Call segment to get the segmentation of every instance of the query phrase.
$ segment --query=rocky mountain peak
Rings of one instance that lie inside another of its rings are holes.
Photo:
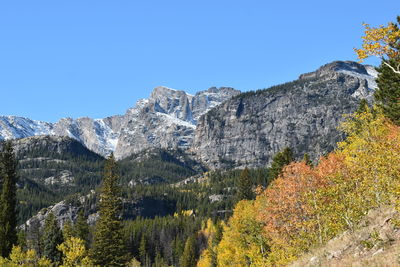
[[[207,90],[198,92],[194,96],[183,91],[162,86],[154,88],[148,99],[139,100],[134,107],[125,114],[115,153],[116,158],[121,159],[130,155],[151,148],[178,149],[188,149],[192,142],[198,118],[207,112],[212,108],[240,93],[240,91],[227,87],[223,87],[219,88],[213,87]]]
[[[177,90],[162,86],[155,88],[151,94],[149,101],[154,104],[154,111],[167,114],[179,119],[190,122],[192,122],[192,115],[190,105],[190,100],[192,96],[187,94],[185,91]]]
[[[340,73],[347,75],[367,81],[366,87],[370,89],[376,89],[377,86],[375,80],[377,77],[377,72],[373,66],[367,65],[363,65],[356,62],[350,61],[335,61],[330,63],[329,63],[322,66],[313,72],[306,73],[299,76],[300,80],[316,78],[322,78],[325,76],[334,76]]]
[[[335,61],[330,63],[329,63],[322,66],[315,71],[308,73],[303,74],[299,76],[299,79],[303,79],[321,77],[325,75],[334,73],[335,72],[352,72],[364,75],[369,75],[368,70],[367,72],[366,66],[363,65],[352,61]]]
[[[334,149],[336,144],[344,135],[336,128],[343,119],[343,114],[350,114],[357,108],[360,98],[372,99],[373,89],[375,85],[373,67],[364,66],[354,62],[342,61],[336,61],[321,67],[316,71],[301,75],[299,80],[275,86],[267,89],[244,93],[230,99],[199,118],[191,151],[210,168],[255,167],[265,166],[269,164],[274,154],[286,147],[292,148],[296,157],[300,158],[307,152],[315,161],[321,155]]]

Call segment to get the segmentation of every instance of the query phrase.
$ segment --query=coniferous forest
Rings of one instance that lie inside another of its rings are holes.
[[[106,159],[84,148],[55,153],[44,146],[24,151],[14,151],[12,140],[2,142],[0,157],[0,266],[138,266],[153,267],[176,266],[182,267],[205,266],[305,266],[304,258],[346,233],[355,233],[368,224],[371,211],[391,208],[393,216],[385,221],[392,229],[400,229],[400,40],[400,16],[397,22],[375,28],[367,26],[362,48],[355,49],[360,60],[375,55],[381,57],[374,102],[361,101],[357,111],[348,115],[340,127],[344,137],[335,150],[313,161],[307,153],[297,158],[292,151],[296,148],[287,147],[275,154],[270,165],[257,168],[211,170],[179,150],[149,150],[118,161],[112,153]],[[381,253],[391,253],[390,246],[399,246],[395,236],[389,238],[383,237],[379,228],[374,228],[359,245],[363,247],[363,254],[372,249],[381,249]],[[372,259],[358,258],[360,264],[366,266],[377,264]],[[320,266],[330,266],[322,255],[317,255]],[[53,213],[57,205],[63,208],[63,212]],[[400,263],[389,261],[388,266]],[[381,254],[389,259],[392,254]],[[247,93],[236,97],[246,97]],[[343,265],[355,263],[348,261]]]

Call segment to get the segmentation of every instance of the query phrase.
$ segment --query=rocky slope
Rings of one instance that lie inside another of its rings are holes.
[[[224,101],[240,93],[232,88],[218,88],[213,87],[205,91],[202,91],[193,96],[183,91],[179,91],[165,87],[156,87],[152,93],[149,99],[139,100],[134,108],[128,110],[125,115],[115,153],[117,159],[124,158],[132,154],[151,148],[174,149],[186,149],[191,146],[195,132],[198,118],[214,107],[220,104]]]
[[[344,62],[338,61],[326,65],[314,72],[301,75],[298,80],[268,89],[245,93],[237,96],[210,111],[199,119],[192,151],[207,165],[212,168],[228,168],[242,166],[254,167],[269,164],[273,155],[285,147],[291,147],[298,158],[307,152],[315,159],[319,156],[334,149],[335,145],[343,136],[336,128],[343,119],[343,115],[353,112],[362,98],[371,99],[373,90],[376,86],[374,79],[376,75],[374,68],[353,62]]]
[[[399,259],[398,252],[400,248],[400,231],[396,223],[399,215],[395,208],[391,206],[382,207],[369,211],[363,220],[353,232],[349,230],[336,237],[320,247],[313,249],[307,254],[291,264],[292,267],[316,267],[363,266],[399,266]]]
[[[207,90],[198,92],[193,96],[185,92],[163,87],[156,87],[148,99],[139,100],[134,108],[129,109],[123,117],[119,115],[100,119],[95,119],[84,117],[76,119],[64,118],[55,123],[49,123],[16,116],[0,116],[0,140],[7,139],[15,139],[41,135],[48,135],[67,136],[77,140],[93,151],[104,156],[114,151],[118,159],[120,159],[149,148],[186,148],[191,145],[198,118],[214,107],[240,92],[231,88],[217,88],[213,87]]]

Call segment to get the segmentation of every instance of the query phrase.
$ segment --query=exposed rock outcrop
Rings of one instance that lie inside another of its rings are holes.
[[[165,87],[156,87],[149,98],[138,101],[135,107],[127,111],[124,117],[124,121],[122,125],[121,132],[115,152],[116,159],[121,159],[138,152],[151,148],[174,149],[186,149],[191,146],[195,132],[198,118],[212,108],[220,104],[224,101],[240,93],[240,91],[225,87],[219,88],[213,87],[205,91],[198,92],[195,96],[188,94],[183,91],[179,91]]]
[[[268,165],[273,155],[285,147],[291,147],[297,157],[301,157],[305,153],[309,153],[314,159],[334,149],[337,142],[341,140],[342,134],[337,128],[344,115],[352,112],[357,108],[358,102],[361,98],[371,99],[375,85],[373,73],[370,68],[353,62],[334,62],[324,66],[312,73],[301,75],[299,80],[273,87],[269,89],[245,93],[237,96],[215,108],[200,118],[197,127],[195,139],[192,150],[205,164],[212,168],[224,168],[248,166],[252,167]]]
[[[0,116],[0,140],[7,139],[15,139],[41,135],[50,135],[65,136],[73,138],[84,144],[87,148],[101,155],[106,156],[115,151],[116,158],[121,159],[138,152],[151,148],[188,148],[192,142],[198,118],[212,108],[220,104],[231,97],[240,93],[240,91],[225,87],[219,88],[214,87],[197,93],[193,96],[185,92],[165,87],[156,87],[148,99],[139,100],[134,108],[129,109],[124,116],[119,115],[100,119],[95,119],[84,117],[76,119],[64,118],[55,123],[49,123],[16,116]]]

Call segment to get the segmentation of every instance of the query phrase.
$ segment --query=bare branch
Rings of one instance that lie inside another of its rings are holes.
[[[386,61],[382,61],[385,65],[389,67],[393,72],[400,75],[400,68],[399,70],[400,65],[396,68],[398,69],[396,69],[388,63]]]

